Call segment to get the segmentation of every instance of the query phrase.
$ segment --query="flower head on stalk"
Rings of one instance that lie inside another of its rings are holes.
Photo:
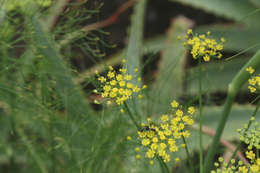
[[[94,93],[99,94],[100,94],[102,98],[107,99],[109,103],[114,102],[119,105],[121,105],[127,100],[132,98],[134,94],[137,94],[139,99],[141,99],[143,95],[139,94],[141,90],[147,87],[148,86],[144,85],[140,88],[140,84],[135,84],[133,81],[136,77],[136,81],[139,83],[141,82],[141,78],[136,75],[132,75],[127,73],[127,69],[125,68],[120,68],[118,72],[111,66],[109,66],[109,69],[105,76],[101,76],[99,74],[97,80],[98,80],[101,86],[101,87],[94,90]],[[134,70],[137,74],[138,70],[138,69]],[[124,63],[125,61],[126,60],[121,61]]]
[[[151,118],[148,118],[146,123],[141,124],[142,129],[137,132],[138,136],[138,142],[140,145],[140,147],[137,147],[136,150],[138,157],[143,152],[146,158],[150,160],[151,166],[154,162],[154,158],[158,156],[161,157],[164,162],[170,162],[171,158],[170,154],[178,151],[180,147],[185,147],[185,145],[180,143],[181,137],[187,138],[190,136],[190,132],[185,128],[191,125],[195,122],[192,117],[195,111],[195,107],[189,107],[187,112],[183,112],[182,108],[176,100],[171,103],[173,112],[171,114],[167,114],[161,115],[159,124],[152,122]],[[175,158],[175,162],[179,160],[178,158]]]
[[[188,47],[191,51],[190,52],[192,56],[194,59],[203,58],[204,61],[206,62],[210,61],[211,58],[215,58],[219,59],[222,58],[222,54],[219,52],[223,50],[223,44],[225,41],[224,37],[220,39],[220,42],[222,43],[218,43],[215,39],[211,38],[210,37],[210,32],[208,32],[205,34],[194,34],[192,30],[190,29],[188,29],[186,35],[185,34],[186,41],[184,42],[184,46]]]
[[[246,72],[247,70],[249,74],[253,76],[248,80],[249,85],[248,88],[249,89],[251,93],[258,93],[260,90],[260,74],[256,75],[253,75],[253,74],[255,71],[255,69],[251,67],[247,67],[249,68],[246,68]]]
[[[211,171],[211,173],[259,173],[260,171],[260,158],[257,158],[256,155],[252,150],[249,150],[245,152],[246,157],[249,161],[249,164],[244,164],[241,160],[237,161],[234,159],[231,160],[231,164],[229,166],[228,163],[224,162],[224,159],[221,157],[219,157],[218,162],[215,162],[214,166],[215,164],[216,169]]]
[[[254,148],[259,149],[260,149],[260,128],[259,124],[255,119],[253,116],[250,120],[253,126],[252,125],[250,129],[246,123],[243,128],[244,129],[239,129],[237,130],[240,135],[240,141],[241,141],[248,145],[248,149],[251,150]]]
[[[260,171],[260,159],[253,150],[253,149],[257,149],[257,151],[260,147],[260,130],[259,125],[255,120],[253,116],[250,120],[253,125],[253,127],[249,129],[249,127],[246,123],[242,129],[237,130],[240,135],[240,141],[241,141],[248,145],[248,149],[245,153],[245,156],[249,161],[248,165],[244,163],[240,160],[236,161],[235,159],[233,159],[231,161],[229,166],[228,163],[224,162],[224,160],[221,156],[215,164],[216,169],[211,171],[211,173],[259,173]]]

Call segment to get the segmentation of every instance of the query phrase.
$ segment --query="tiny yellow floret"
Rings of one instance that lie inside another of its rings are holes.
[[[253,74],[255,70],[254,71],[254,67],[253,69],[250,65],[250,67],[247,67],[246,70],[247,71],[251,74]]]

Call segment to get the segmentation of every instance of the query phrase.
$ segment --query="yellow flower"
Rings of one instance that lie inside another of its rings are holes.
[[[154,164],[154,160],[150,160],[149,164],[152,165]]]
[[[94,100],[95,105],[96,104],[100,104],[100,102],[98,100]]]
[[[124,75],[126,73],[127,69],[120,69],[119,71],[123,73]]]
[[[140,159],[141,157],[140,153],[139,155],[138,153],[136,156],[136,159]]]
[[[163,158],[165,159],[162,161],[166,162],[170,162],[170,155],[166,154],[166,156],[165,154]]]
[[[158,142],[158,138],[156,137],[155,136],[152,140],[153,143],[157,143]]]
[[[111,82],[110,80],[110,85],[113,86],[115,86],[117,84],[116,80],[112,80]]]
[[[97,94],[99,92],[97,91],[99,90],[95,89],[94,88],[93,93]]]
[[[120,88],[121,87],[125,86],[125,81],[120,81],[119,84]]]
[[[160,117],[160,123],[153,123],[150,117],[147,119],[147,123],[141,123],[142,130],[138,131],[138,138],[140,141],[141,145],[145,152],[145,157],[152,160],[156,156],[160,156],[164,162],[170,162],[171,158],[170,153],[177,152],[181,146],[181,148],[185,147],[185,144],[181,144],[180,141],[182,136],[186,138],[190,137],[190,132],[184,128],[190,124],[186,123],[194,120],[192,118],[189,113],[189,115],[184,115],[184,111],[180,109],[182,106],[178,109],[172,109],[173,113],[169,114],[165,114]],[[179,106],[179,102],[173,101],[170,105],[175,108]],[[190,107],[190,112],[194,114],[195,110],[194,107]]]
[[[111,71],[114,70],[112,66],[109,66],[109,70]]]
[[[181,160],[178,158],[179,157],[175,158],[175,162],[179,162]]]
[[[109,79],[110,77],[110,79],[113,78],[115,76],[115,72],[109,71],[107,75]]]
[[[248,168],[247,170],[246,166],[241,166],[240,168],[239,166],[239,170],[238,168],[239,172],[243,173],[247,173],[248,172]]]
[[[145,146],[149,145],[150,144],[150,140],[148,139],[143,139],[142,141],[142,145]]]
[[[252,172],[253,173],[259,173],[259,167],[258,166],[253,164],[250,168],[250,169]]]
[[[155,156],[155,152],[153,150],[149,149],[146,153],[146,157],[149,158],[153,158]]]
[[[161,118],[162,121],[165,122],[169,120],[169,119],[168,115],[162,115]]]
[[[254,93],[256,90],[257,89],[251,86],[248,86],[248,87],[250,91],[250,92]]]
[[[205,62],[209,62],[210,61],[210,57],[207,53],[204,57],[203,55],[203,58]]]
[[[143,96],[139,94],[138,97],[140,99],[144,98],[143,97]]]
[[[191,105],[188,109],[188,113],[190,114],[194,114],[195,112],[195,108],[192,106]]]
[[[223,50],[223,45],[221,44],[225,42],[225,41],[224,37],[220,39],[221,43],[216,43],[218,42],[214,39],[210,38],[210,33],[208,30],[207,35],[203,34],[199,35],[197,34],[193,34],[191,29],[189,29],[185,37],[187,39],[184,43],[184,46],[188,46],[191,50],[190,51],[191,54],[194,59],[201,58],[206,62],[210,61],[211,57],[220,59],[222,56],[222,55],[219,51]]]
[[[192,34],[192,29],[188,29],[187,32],[187,34]]]
[[[132,79],[132,75],[126,74],[124,77],[125,80],[131,80]]]
[[[250,65],[250,67],[247,67],[246,70],[247,71],[251,74],[253,74],[255,70],[254,71],[254,67],[253,69]]]
[[[176,115],[180,117],[183,115],[183,111],[179,109],[176,111]]]
[[[178,107],[179,103],[175,100],[174,99],[171,103],[172,108],[174,108]]]
[[[127,68],[126,70],[122,68],[118,70],[121,71],[117,74],[114,70],[112,66],[108,67],[110,71],[104,76],[102,76],[98,77],[98,81],[100,81],[101,85],[101,90],[102,91],[98,92],[100,89],[98,90],[96,89],[94,90],[96,94],[101,94],[101,97],[113,100],[116,104],[120,105],[124,103],[127,100],[132,98],[134,94],[134,93],[139,93],[142,89],[135,84],[131,81],[134,77],[137,77],[126,73]],[[138,98],[141,99],[143,95],[139,94],[138,94]],[[143,88],[147,87],[144,84]]]
[[[106,80],[107,79],[102,76],[97,79],[102,83],[104,83]]]
[[[123,75],[119,74],[116,76],[117,81],[122,81],[123,79]]]
[[[255,157],[255,153],[254,155],[253,151],[246,151],[246,157],[250,159],[251,160],[253,160]]]

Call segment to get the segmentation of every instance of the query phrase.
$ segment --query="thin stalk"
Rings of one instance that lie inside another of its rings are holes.
[[[169,169],[167,165],[162,159],[161,157],[157,155],[156,157],[159,162],[161,169],[163,173],[170,173]]]
[[[187,156],[187,158],[189,162],[191,173],[195,173],[195,171],[193,165],[192,159],[190,155],[190,154],[186,141],[184,137],[182,136],[183,143],[185,144],[185,149]]]
[[[140,131],[140,127],[134,117],[131,111],[126,102],[124,102],[124,107],[125,105],[126,111],[127,111],[129,116],[131,120],[135,125],[138,131],[139,129]]]
[[[250,121],[249,119],[247,126],[247,130],[246,128],[243,134],[243,136],[246,134],[252,123],[251,119],[253,116],[254,118],[260,106],[260,100],[259,100],[255,109],[253,113],[250,118]],[[241,140],[238,145],[237,145],[235,150],[232,155],[231,158],[228,163],[227,167],[230,165],[231,161],[235,156],[240,147],[242,143]]]
[[[201,58],[199,58],[199,117],[200,125],[199,129],[200,137],[200,173],[203,173],[203,137],[202,128],[203,124],[202,113],[202,73]]]
[[[159,162],[162,173],[165,173],[165,168],[163,164],[162,163],[161,159],[160,159],[158,155],[156,158],[158,161]]]
[[[231,110],[232,104],[236,96],[240,89],[247,81],[250,77],[250,75],[246,70],[247,67],[251,67],[257,70],[260,66],[260,50],[257,51],[257,52],[250,60],[240,71],[235,77],[229,85],[228,88],[228,94],[225,102],[223,111],[216,131],[216,135],[214,137],[210,148],[206,156],[204,168],[205,172],[210,172],[210,169],[213,162],[213,159],[216,153],[219,143],[222,134],[226,124],[229,115]]]

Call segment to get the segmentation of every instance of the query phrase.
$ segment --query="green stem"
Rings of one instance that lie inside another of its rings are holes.
[[[253,116],[254,118],[259,108],[260,104],[260,100],[259,100],[257,105],[252,115],[251,116],[249,122],[248,120],[247,130],[246,128],[243,134],[243,136],[246,134],[252,123],[251,119]],[[242,143],[241,140],[238,145],[237,145],[235,150],[232,155],[231,158],[228,163],[227,167],[230,165],[231,161],[235,156],[240,147]]]
[[[160,157],[158,155],[156,158],[158,161],[159,162],[162,173],[165,173],[165,169],[164,165],[163,165]]]
[[[200,173],[203,173],[203,135],[202,128],[203,124],[202,111],[202,73],[201,58],[199,58],[199,117],[200,125],[199,129],[200,133]]]
[[[182,136],[183,143],[185,144],[185,149],[187,156],[188,161],[189,161],[191,173],[195,173],[195,171],[193,165],[192,159],[190,155],[189,151],[185,138]]]
[[[135,125],[137,129],[138,130],[142,129],[141,128],[138,124],[133,115],[131,111],[126,102],[124,102],[124,107],[125,105],[126,111],[127,111],[129,116],[131,120]]]
[[[159,162],[161,169],[163,173],[170,173],[169,169],[167,165],[162,159],[161,157],[157,155],[156,158]]]
[[[228,88],[228,93],[224,107],[221,118],[216,131],[216,134],[213,139],[212,144],[206,156],[204,168],[205,172],[210,172],[211,166],[213,162],[213,159],[216,153],[219,143],[222,134],[226,123],[230,112],[231,110],[232,104],[236,96],[240,89],[247,81],[250,77],[250,75],[246,70],[246,68],[250,66],[255,69],[258,69],[260,66],[260,49],[251,59],[240,71],[235,77],[229,85]]]

